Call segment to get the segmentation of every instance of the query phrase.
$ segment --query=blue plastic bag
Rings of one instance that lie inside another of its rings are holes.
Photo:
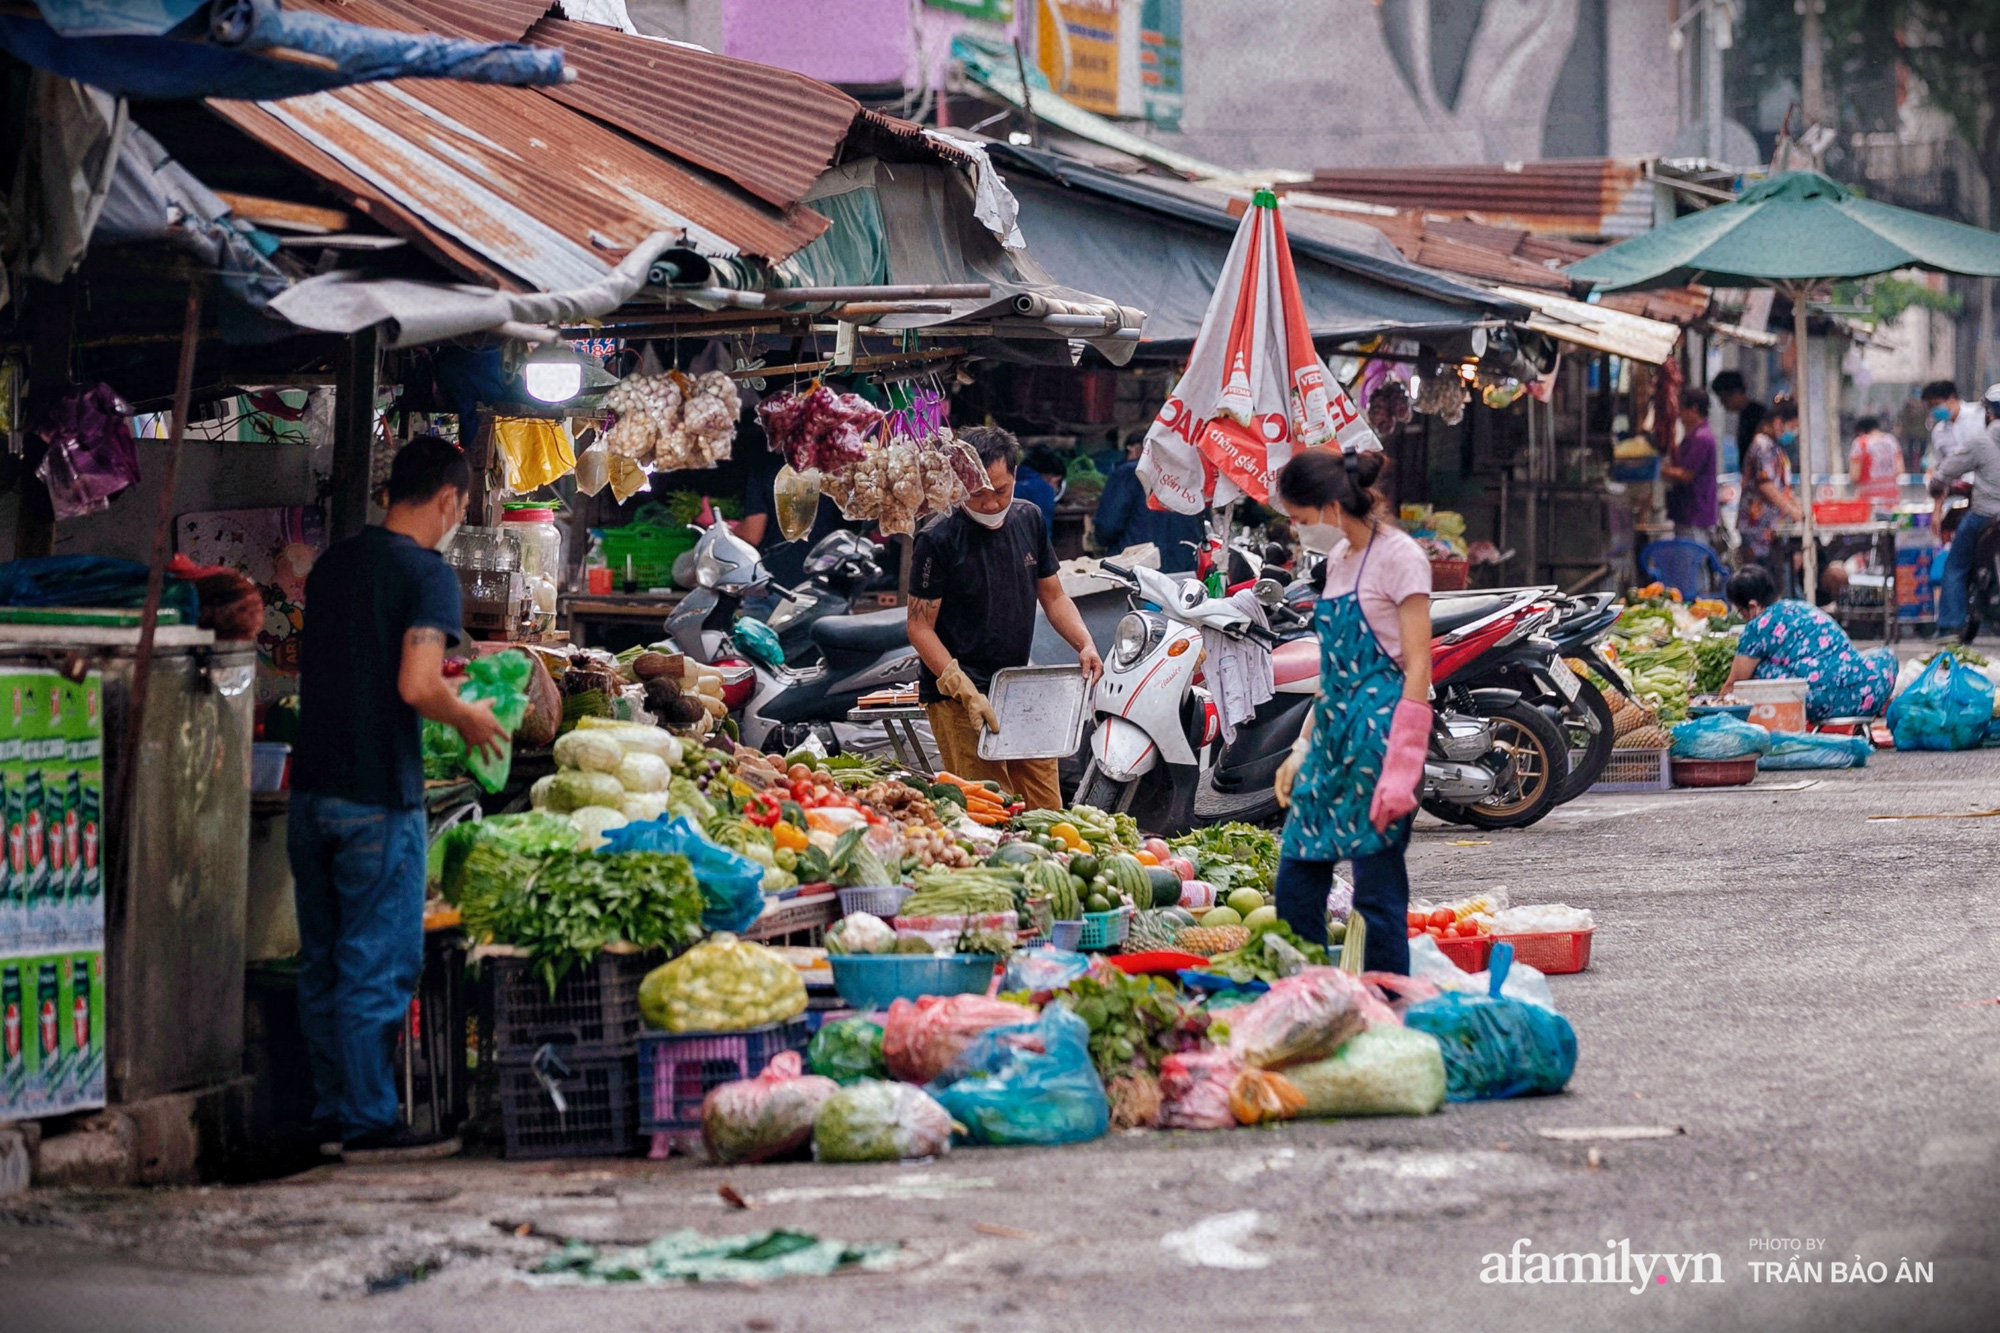
[[[1673,726],[1671,753],[1674,757],[1707,760],[1730,760],[1768,753],[1772,744],[1771,734],[1765,727],[1717,712]]]
[[[1983,673],[1961,663],[1949,652],[1939,653],[1925,669],[1890,705],[1886,716],[1898,750],[1961,750],[1981,746],[1993,717],[1995,692],[1992,682]]]
[[[1062,1005],[1051,1005],[1036,1023],[997,1027],[980,1034],[927,1090],[963,1128],[962,1142],[992,1145],[1049,1145],[1088,1141],[1106,1134],[1109,1124],[1108,1098],[1088,1051],[1088,1029],[1083,1020]]]
[[[1054,991],[1087,974],[1090,969],[1090,958],[1084,953],[1058,949],[1049,944],[1013,954],[1007,966],[999,989],[1003,993],[1022,991],[1037,993]]]
[[[1873,748],[1867,737],[1810,733],[1782,733],[1773,737],[1771,748],[1760,760],[1759,769],[1765,771],[1784,771],[1864,767]]]
[[[1447,1100],[1454,1102],[1506,1098],[1527,1094],[1561,1092],[1574,1069],[1578,1049],[1573,1028],[1566,1019],[1552,1011],[1503,996],[1500,992],[1514,957],[1511,944],[1495,943],[1489,960],[1490,992],[1485,996],[1447,992],[1409,1008],[1404,1017],[1405,1025],[1436,1037],[1443,1052],[1447,1076]]]
[[[705,901],[701,924],[709,931],[739,933],[751,926],[765,906],[762,890],[763,866],[710,841],[686,815],[630,823],[609,831],[600,852],[613,853],[638,851],[678,853],[688,857]]]

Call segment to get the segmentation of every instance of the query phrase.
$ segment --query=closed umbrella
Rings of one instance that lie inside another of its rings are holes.
[[[1260,189],[1243,218],[1194,343],[1187,368],[1149,429],[1137,472],[1154,506],[1185,514],[1199,513],[1206,504],[1224,505],[1244,495],[1266,501],[1273,476],[1298,449],[1338,442],[1345,449],[1381,448],[1380,440],[1316,357],[1275,194]]]
[[[1806,307],[1814,292],[1828,281],[1872,276],[1904,268],[1987,277],[2000,276],[2000,234],[1866,199],[1818,172],[1793,170],[1747,187],[1735,200],[1670,222],[1570,266],[1567,275],[1605,290],[1675,287],[1694,283],[1726,287],[1770,286],[1792,301],[1801,388],[1805,384]],[[1815,599],[1816,558],[1809,450],[1801,471],[1805,589],[1809,604]],[[1810,440],[1810,394],[1798,394],[1801,438]]]

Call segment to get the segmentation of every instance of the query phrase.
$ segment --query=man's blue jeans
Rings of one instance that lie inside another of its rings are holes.
[[[1937,629],[1940,634],[1962,632],[1968,617],[1969,579],[1979,537],[1993,519],[1968,512],[1961,519],[1955,531],[1946,562],[1939,601]]]
[[[421,976],[427,828],[424,809],[376,806],[295,790],[289,803],[287,840],[301,942],[297,998],[316,1091],[315,1119],[338,1121],[343,1140],[392,1126],[399,1119],[393,1057],[396,1038]]]

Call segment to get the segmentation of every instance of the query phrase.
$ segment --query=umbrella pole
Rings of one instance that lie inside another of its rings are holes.
[[[1799,411],[1802,562],[1804,595],[1807,606],[1816,605],[1817,551],[1812,494],[1812,472],[1810,418],[1811,400],[1808,360],[1807,305],[1809,288],[1807,284],[1787,284],[1787,292],[1793,304],[1795,344],[1795,400]]]

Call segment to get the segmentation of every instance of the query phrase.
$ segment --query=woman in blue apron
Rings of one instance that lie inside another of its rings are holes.
[[[1276,795],[1289,808],[1275,888],[1277,912],[1304,940],[1325,944],[1326,905],[1337,861],[1353,862],[1354,905],[1366,921],[1365,969],[1407,974],[1408,877],[1404,858],[1431,730],[1429,559],[1413,539],[1385,519],[1373,485],[1382,468],[1382,456],[1314,448],[1293,458],[1277,475],[1276,498],[1307,549],[1327,554],[1326,593],[1315,605],[1314,623],[1321,650],[1320,687],[1305,728],[1276,777]]]

